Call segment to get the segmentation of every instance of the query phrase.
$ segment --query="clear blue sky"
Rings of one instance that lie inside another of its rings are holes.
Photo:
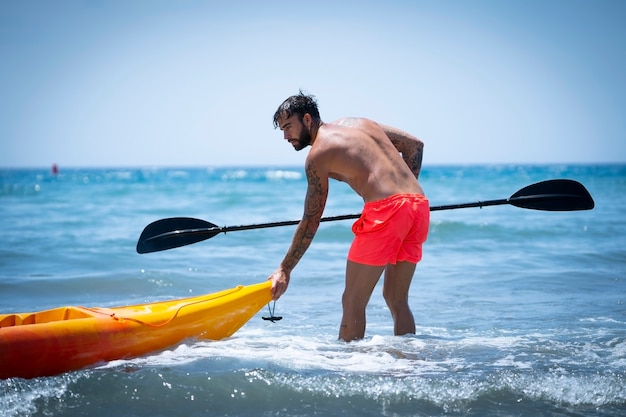
[[[318,97],[322,119],[328,122],[343,116],[365,116],[403,129],[425,140],[424,164],[463,163],[511,163],[626,162],[626,0],[388,1],[166,1],[154,0],[32,1],[2,0],[0,8],[0,167],[96,166],[301,165],[307,151],[295,152],[272,126],[272,115],[282,100],[302,88]]]

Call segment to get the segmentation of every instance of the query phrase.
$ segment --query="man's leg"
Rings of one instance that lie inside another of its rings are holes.
[[[416,265],[411,262],[399,262],[395,265],[389,264],[386,269],[385,274],[383,291],[383,295],[394,320],[394,335],[415,334],[415,323],[414,318],[408,303],[408,293]]]
[[[342,298],[343,312],[343,316],[339,333],[339,338],[347,342],[363,338],[365,333],[366,319],[365,314],[365,310],[374,288],[380,277],[385,267],[365,265],[348,260],[346,268],[346,283],[344,293]]]

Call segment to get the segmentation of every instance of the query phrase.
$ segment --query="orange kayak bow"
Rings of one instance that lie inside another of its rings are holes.
[[[63,307],[37,312],[0,315],[0,378],[20,377],[29,378],[53,375],[108,361],[135,357],[170,347],[188,338],[218,340],[231,336],[271,300],[270,288],[272,283],[268,282],[247,286],[240,286],[223,291],[195,297],[123,307],[107,308]]]

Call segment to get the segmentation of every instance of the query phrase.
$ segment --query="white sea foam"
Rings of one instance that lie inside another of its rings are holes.
[[[37,405],[40,404],[56,403],[52,406],[54,407],[63,402],[63,398],[68,394],[70,386],[87,375],[84,371],[64,374],[53,378],[39,378],[27,380],[16,378],[0,381],[0,412],[3,417],[22,417],[34,414],[37,410]]]
[[[268,170],[265,174],[268,179],[273,180],[300,180],[303,176],[300,171],[290,170]]]

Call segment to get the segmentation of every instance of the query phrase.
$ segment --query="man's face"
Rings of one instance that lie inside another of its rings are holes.
[[[279,125],[284,134],[284,139],[288,141],[293,146],[296,151],[302,150],[311,144],[311,135],[309,130],[302,121],[300,121],[297,115],[293,115],[288,118],[281,118]]]

